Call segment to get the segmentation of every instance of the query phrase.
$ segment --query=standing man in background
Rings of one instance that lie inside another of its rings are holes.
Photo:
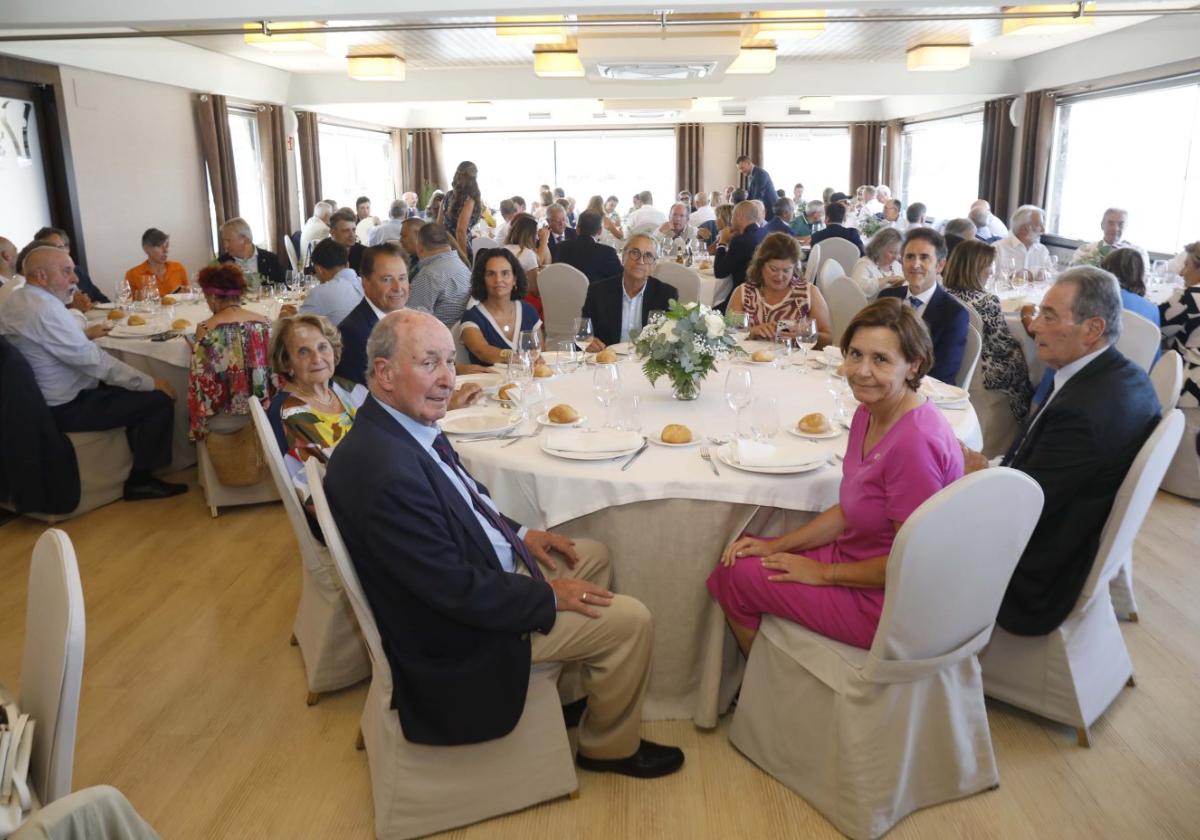
[[[736,164],[740,173],[747,178],[746,190],[748,200],[758,200],[762,202],[766,212],[766,220],[770,221],[774,217],[773,207],[777,198],[775,186],[769,174],[762,168],[754,164],[747,155],[741,155],[736,159]]]

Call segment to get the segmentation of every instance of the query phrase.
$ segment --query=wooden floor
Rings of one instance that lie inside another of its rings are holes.
[[[287,643],[299,591],[299,568],[286,518],[280,505],[232,509],[211,521],[191,471],[189,494],[167,501],[112,505],[62,525],[78,552],[87,612],[87,642],[74,779],[77,788],[106,782],[121,789],[164,838],[370,838],[372,807],[365,754],[352,747],[366,683],[307,705],[300,653]],[[917,813],[900,824],[890,837],[1200,838],[1200,505],[1160,493],[1138,541],[1136,573],[1141,623],[1122,626],[1137,672],[1138,687],[1126,690],[1093,729],[1091,750],[1076,746],[1074,732],[996,703],[988,704],[1002,783],[998,790]],[[705,733],[682,721],[646,724],[646,736],[682,746],[688,759],[682,773],[650,782],[580,772],[581,798],[544,805],[449,834],[457,838],[777,838],[838,836],[829,824],[797,796],[754,767],[728,744],[726,719],[718,730]],[[14,688],[19,678],[30,551],[45,525],[23,518],[0,527],[0,681]]]

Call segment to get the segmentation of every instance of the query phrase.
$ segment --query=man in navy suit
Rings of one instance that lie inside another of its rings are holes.
[[[640,740],[641,705],[648,682],[653,632],[651,615],[638,600],[610,592],[607,550],[601,544],[526,528],[502,514],[484,486],[471,477],[436,423],[445,416],[454,381],[455,344],[447,327],[426,313],[406,310],[389,314],[375,326],[368,343],[370,396],[356,414],[354,426],[331,457],[325,485],[332,511],[373,612],[394,677],[393,702],[407,741],[433,745],[472,744],[503,737],[512,731],[523,714],[532,662],[580,662],[587,707],[580,721],[578,763],[588,769],[645,777],[667,775],[683,765],[682,750]]]
[[[937,281],[945,262],[946,246],[944,238],[933,229],[918,227],[908,231],[905,238],[902,261],[906,284],[881,290],[878,295],[900,298],[917,309],[929,330],[934,348],[934,359],[929,375],[944,382],[955,384],[965,349],[969,319],[966,308],[941,288]]]
[[[733,289],[745,281],[746,272],[756,248],[766,232],[765,227],[759,227],[757,223],[757,207],[748,199],[737,204],[733,210],[731,227],[723,229],[719,234],[715,251],[714,272],[717,277],[733,277]]]
[[[613,247],[597,242],[595,237],[599,235],[602,225],[602,217],[596,211],[586,210],[579,215],[576,238],[565,241],[554,250],[552,257],[553,262],[569,264],[586,275],[590,284],[622,272],[621,261]]]
[[[608,345],[627,341],[631,330],[640,329],[646,325],[651,311],[668,309],[670,300],[679,298],[677,288],[650,276],[656,259],[655,241],[647,234],[635,234],[628,239],[622,253],[623,273],[589,285],[580,316],[592,319],[594,338],[589,348],[594,353]]]
[[[568,226],[566,209],[554,202],[546,209],[546,225],[549,231],[547,243],[553,261],[556,250],[558,246],[577,237],[576,229]]]
[[[771,177],[764,169],[755,165],[747,155],[742,155],[737,158],[736,163],[739,172],[748,179],[746,186],[747,200],[757,200],[763,202],[768,222],[773,216],[773,206],[778,197]]]
[[[764,228],[764,236],[776,232],[784,233],[789,236],[795,236],[791,226],[794,215],[794,204],[790,199],[783,197],[776,199],[774,206],[774,216]]]
[[[1043,635],[1057,628],[1074,607],[1095,561],[1101,534],[1120,486],[1139,451],[1159,420],[1161,408],[1147,373],[1114,348],[1121,331],[1122,301],[1116,277],[1100,269],[1083,265],[1063,273],[1043,299],[1038,317],[1029,325],[1041,359],[1053,373],[1054,388],[1039,409],[1031,413],[1000,464],[1023,471],[1038,482],[1045,496],[1041,516],[1010,580],[996,620],[1002,628],[1017,635]],[[967,472],[988,467],[981,453],[964,451]]]
[[[864,252],[864,246],[858,230],[844,226],[845,217],[847,210],[846,206],[839,201],[832,201],[825,209],[827,223],[825,227],[811,234],[810,243],[814,246],[825,239],[840,238],[847,240],[857,247],[861,256]]]

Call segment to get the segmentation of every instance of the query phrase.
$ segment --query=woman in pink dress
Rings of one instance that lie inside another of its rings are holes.
[[[785,617],[830,638],[862,648],[870,648],[883,606],[887,561],[896,532],[919,505],[964,474],[962,450],[942,413],[917,390],[934,359],[930,336],[913,309],[896,299],[881,299],[861,310],[848,326],[842,339],[846,378],[860,404],[851,423],[838,504],[795,531],[771,540],[744,535],[728,546],[706,585],[722,608],[743,653],[748,655],[763,613]]]

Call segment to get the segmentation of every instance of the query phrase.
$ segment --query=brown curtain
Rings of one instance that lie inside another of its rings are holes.
[[[391,138],[394,186],[396,198],[399,199],[406,190],[406,186],[409,182],[409,165],[407,149],[408,141],[408,132],[404,129],[391,129]]]
[[[763,166],[763,125],[759,123],[752,123],[747,122],[737,124],[735,136],[735,156],[747,155],[756,166]],[[739,186],[744,189],[747,183],[748,176],[740,176],[739,181]]]
[[[321,198],[322,189],[320,168],[319,134],[317,113],[296,111],[297,129],[300,158],[300,176],[303,187],[304,214],[307,215]]]
[[[194,100],[202,152],[206,166],[216,214],[218,226],[239,215],[236,173],[233,159],[226,101],[224,96],[209,94],[196,94]]]
[[[441,159],[442,151],[442,131],[434,129],[416,129],[411,132],[412,140],[412,154],[411,191],[416,192],[423,200],[427,197],[426,187],[445,189]]]
[[[1054,97],[1051,92],[1045,90],[1026,93],[1020,140],[1020,161],[1017,182],[1017,205],[1032,204],[1041,207],[1045,206],[1048,171],[1053,137],[1054,107]]]
[[[886,146],[883,158],[879,183],[890,186],[889,187],[894,198],[900,192],[899,185],[895,182],[900,178],[901,168],[903,122],[898,120],[886,123]]]
[[[676,147],[676,193],[686,190],[693,195],[702,190],[702,166],[704,125],[695,123],[678,124],[675,129]]]
[[[288,183],[287,137],[282,106],[261,104],[257,115],[265,192],[267,201],[266,211],[268,228],[266,238],[271,250],[282,258],[286,256],[285,238],[296,226]]]
[[[1003,97],[985,103],[982,136],[978,191],[978,197],[988,201],[993,214],[1001,219],[1008,219],[1013,208],[1010,204],[1010,189],[1015,138],[1015,131],[1008,114],[1015,97]]]
[[[865,123],[854,123],[849,126],[851,142],[850,179],[848,193],[852,194],[859,185],[875,185],[881,182],[880,177],[882,165],[882,131],[885,124],[880,122],[869,122]]]

